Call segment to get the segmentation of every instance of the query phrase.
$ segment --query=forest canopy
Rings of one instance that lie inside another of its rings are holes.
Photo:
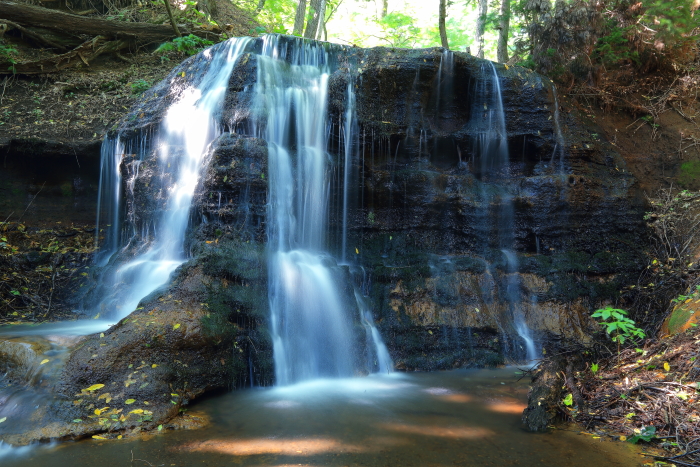
[[[600,68],[632,68],[643,71],[651,71],[687,61],[694,58],[700,24],[699,0],[389,0],[237,0],[238,6],[247,11],[261,24],[256,32],[277,32],[366,47],[378,46],[403,47],[432,47],[441,46],[497,61],[523,65],[564,81],[574,79],[594,79]],[[440,30],[444,24],[443,38]]]

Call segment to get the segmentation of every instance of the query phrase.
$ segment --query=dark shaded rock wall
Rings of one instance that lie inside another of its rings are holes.
[[[518,303],[530,328],[540,340],[551,334],[586,340],[591,310],[616,296],[618,291],[641,267],[641,247],[646,243],[642,220],[643,201],[623,160],[594,133],[566,115],[558,121],[551,82],[522,68],[496,65],[503,97],[510,161],[494,183],[483,170],[477,141],[484,128],[475,96],[494,73],[489,63],[457,52],[451,58],[440,49],[410,50],[381,48],[365,49],[326,46],[331,59],[329,121],[332,192],[329,237],[335,254],[361,267],[364,273],[353,275],[371,299],[375,318],[395,359],[402,368],[442,368],[500,361],[494,350],[522,357],[522,343],[515,334],[511,304],[504,296],[516,273]],[[233,285],[220,304],[254,317],[254,329],[263,330],[266,315],[265,243],[266,165],[264,142],[256,139],[259,115],[252,105],[257,68],[257,56],[246,53],[234,69],[222,118],[228,130],[215,144],[214,155],[193,209],[193,229],[188,246],[196,262],[209,261],[219,269],[212,275]],[[122,138],[135,137],[151,130],[162,118],[164,109],[207,63],[201,55],[186,61],[132,109],[119,128]],[[347,250],[341,253],[343,154],[342,127],[349,85],[356,92],[358,126],[353,148]],[[512,245],[518,264],[517,273],[510,270],[499,240],[498,213],[504,208],[499,198],[487,196],[494,186],[506,191],[513,204]],[[250,251],[257,251],[258,260],[237,265]]]

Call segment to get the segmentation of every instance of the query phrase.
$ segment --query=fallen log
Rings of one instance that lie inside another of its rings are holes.
[[[17,29],[23,34],[33,39],[38,42],[63,52],[67,51],[65,47],[49,39],[14,22],[8,20],[0,19],[0,23],[4,23],[10,28]]]
[[[24,26],[30,26],[56,30],[64,33],[68,31],[72,34],[84,34],[92,36],[103,36],[114,39],[134,39],[140,42],[155,42],[167,40],[176,37],[171,26],[143,23],[132,23],[81,16],[50,9],[7,1],[0,1],[0,23],[5,19]]]
[[[116,52],[131,45],[129,40],[117,40],[109,41],[105,36],[99,36],[95,38],[85,42],[78,47],[66,53],[48,58],[35,61],[15,64],[6,63],[0,64],[0,74],[40,74],[56,72],[82,63],[89,66],[89,62],[101,54],[108,52]]]

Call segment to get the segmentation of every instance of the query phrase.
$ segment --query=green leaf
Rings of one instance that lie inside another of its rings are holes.
[[[563,400],[562,402],[567,406],[572,406],[573,404],[573,396],[570,392]]]
[[[591,365],[591,371],[592,373],[596,373],[599,369],[599,365],[596,363],[595,363]]]

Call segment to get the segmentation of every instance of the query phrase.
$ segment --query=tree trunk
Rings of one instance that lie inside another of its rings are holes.
[[[446,28],[446,0],[440,0],[439,5],[439,29],[442,48],[449,49],[448,41],[447,37]]]
[[[382,0],[382,8],[381,17],[382,19],[387,16],[388,12],[388,0]]]
[[[266,1],[267,0],[258,0],[258,3],[256,8],[255,13],[256,16],[260,14],[260,13],[264,8]]]
[[[501,0],[498,43],[497,50],[497,60],[501,63],[505,63],[509,61],[508,52],[509,24],[510,20],[510,0]]]
[[[317,36],[317,40],[321,40],[326,26],[325,16],[327,4],[327,0],[322,0],[321,3],[319,13],[319,22],[317,26],[318,30]],[[327,31],[326,34],[327,37]]]
[[[169,1],[170,0],[163,0],[170,22],[172,26],[173,30],[178,37],[181,37],[182,35],[178,28],[178,27],[174,19]]]
[[[104,36],[110,38],[116,38],[137,39],[143,42],[155,42],[170,39],[175,35],[171,26],[157,25],[146,23],[132,23],[117,21],[112,21],[95,18],[84,17],[55,10],[7,1],[0,1],[0,19],[6,19],[25,26],[39,27],[59,31],[65,34],[72,35],[84,34],[94,36]]]
[[[478,0],[478,9],[479,15],[477,21],[476,33],[475,40],[477,48],[477,57],[484,58],[484,38],[486,18],[488,11],[488,0]]]
[[[206,18],[216,21],[218,17],[218,8],[217,4],[215,0],[197,0],[197,7],[196,5],[197,10],[204,14]]]
[[[322,7],[323,3],[325,6],[325,0],[311,0],[312,15],[308,20],[304,34],[304,38],[315,39],[317,32],[320,20],[320,13],[322,8],[325,10],[325,7]]]
[[[304,27],[304,23],[306,12],[306,8],[307,0],[298,0],[298,4],[296,10],[294,26],[293,31],[293,35],[298,36],[302,36]]]

